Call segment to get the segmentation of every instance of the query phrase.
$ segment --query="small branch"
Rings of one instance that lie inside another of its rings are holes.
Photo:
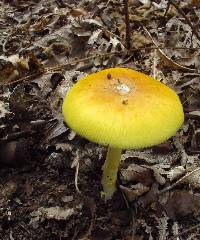
[[[181,236],[184,234],[185,234],[200,227],[200,223],[196,224],[196,225],[189,228],[183,231],[178,234],[174,235],[174,236],[169,238],[168,240],[172,240]]]
[[[16,80],[8,83],[2,84],[0,84],[0,86],[10,86],[25,81],[32,80],[42,75],[46,75],[51,74],[57,71],[61,71],[61,70],[70,66],[70,65],[74,65],[78,63],[83,62],[97,58],[101,58],[108,57],[113,55],[122,54],[129,54],[140,51],[149,51],[157,49],[160,52],[171,62],[178,67],[184,70],[186,70],[193,73],[198,75],[199,77],[199,73],[194,71],[196,70],[194,69],[188,68],[179,64],[174,62],[168,57],[166,55],[161,49],[169,49],[178,50],[180,49],[191,50],[195,51],[200,49],[200,48],[195,48],[175,47],[159,47],[151,37],[152,41],[153,42],[155,46],[153,47],[148,47],[136,48],[138,49],[133,48],[128,51],[128,53],[126,49],[121,51],[114,51],[109,53],[105,53],[95,52],[90,56],[76,60],[73,60],[68,62],[64,64],[58,65],[54,67],[48,68],[43,69],[43,72],[40,72],[29,75]],[[121,65],[122,64],[128,61],[132,56],[131,54]],[[147,35],[151,36],[150,33]],[[145,30],[148,32],[147,28]]]
[[[78,194],[81,194],[81,192],[78,187],[78,182],[79,168],[80,152],[78,149],[76,152],[76,156],[75,156],[71,165],[71,168],[75,168],[75,177],[74,181],[76,190]]]
[[[151,35],[151,34],[145,26],[143,26],[143,30],[144,29],[146,33],[149,37],[154,45],[157,47],[158,51],[169,63],[170,64],[175,67],[179,69],[180,69],[191,72],[195,72],[197,70],[195,69],[189,68],[177,63],[177,62],[174,61],[164,53],[164,52],[158,45]]]
[[[0,139],[0,144],[6,143],[12,141],[16,140],[20,138],[26,138],[36,133],[35,131],[31,130],[26,130],[28,131],[24,131],[13,133],[8,135],[3,138]]]
[[[29,75],[16,80],[5,84],[2,84],[2,86],[9,86],[20,83],[21,82],[29,80],[32,80],[44,74],[46,72],[44,71],[45,72],[40,72]]]
[[[126,41],[125,39],[126,43],[126,48],[129,49],[130,49],[131,45],[130,32],[130,23],[128,9],[128,0],[123,0],[124,2],[124,12],[125,16],[126,32]]]
[[[164,16],[165,18],[169,10],[170,6],[170,0],[168,0],[167,6],[164,14]]]
[[[78,186],[78,182],[79,168],[79,161],[77,161],[75,175],[75,186],[77,193],[81,194],[79,193],[81,193]]]
[[[193,174],[198,171],[200,171],[200,167],[199,167],[194,170],[186,174],[182,177],[176,182],[170,186],[168,187],[167,187],[159,192],[158,195],[160,195],[166,192],[171,190],[186,179]]]

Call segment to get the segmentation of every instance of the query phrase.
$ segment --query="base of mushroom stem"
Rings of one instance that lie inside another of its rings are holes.
[[[103,186],[102,184],[103,190],[101,193],[101,197],[106,201],[112,199],[113,195],[117,189],[117,188],[112,186],[108,187],[110,186],[104,186],[106,185]]]

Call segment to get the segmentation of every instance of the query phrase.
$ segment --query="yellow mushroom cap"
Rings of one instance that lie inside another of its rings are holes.
[[[64,99],[62,110],[65,120],[69,127],[82,136],[93,142],[117,148],[134,149],[148,147],[162,143],[175,134],[182,124],[184,120],[184,115],[182,106],[178,96],[173,90],[151,77],[142,73],[126,68],[110,68],[87,76],[79,80],[70,90]]]

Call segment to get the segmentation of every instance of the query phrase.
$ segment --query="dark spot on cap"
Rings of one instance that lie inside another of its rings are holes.
[[[120,83],[121,85],[121,83],[120,79],[117,79],[119,85]]]
[[[108,79],[112,79],[110,78],[112,77],[110,73],[108,73],[107,76]]]
[[[128,99],[124,99],[123,101],[122,99],[122,104],[124,105],[128,105]]]

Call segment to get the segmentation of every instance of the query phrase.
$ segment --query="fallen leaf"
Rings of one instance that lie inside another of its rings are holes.
[[[130,164],[127,169],[121,169],[120,172],[120,177],[121,181],[126,182],[131,182],[129,181],[135,182],[139,182],[147,186],[151,184],[153,181],[153,175],[151,170],[147,168],[140,166],[136,164]]]
[[[88,14],[84,9],[80,8],[73,8],[75,9],[71,9],[70,14],[74,17],[86,16]]]
[[[149,191],[150,188],[143,185],[144,184],[139,183],[138,184],[132,185],[131,188],[125,187],[121,185],[119,186],[121,190],[125,195],[127,198],[129,202],[131,202],[135,200],[140,196]]]
[[[43,217],[47,219],[65,220],[69,218],[73,215],[77,213],[76,212],[74,208],[62,208],[58,206],[54,207],[48,207],[50,208],[41,207],[36,211],[32,212],[31,215],[33,217]]]
[[[150,43],[151,45],[151,43],[150,39],[145,36],[144,34],[140,33],[135,33],[134,35],[133,33],[132,40],[132,47],[136,48],[136,49],[144,47],[147,47]]]
[[[164,208],[169,218],[173,219],[174,220],[182,219],[182,218],[187,216],[187,217],[191,216],[192,218],[200,213],[200,195],[196,195],[185,191],[182,191],[176,190],[171,196],[168,201]]]

